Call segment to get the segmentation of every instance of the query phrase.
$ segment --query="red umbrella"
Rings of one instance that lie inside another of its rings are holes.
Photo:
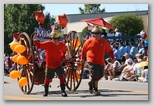
[[[97,18],[88,19],[82,20],[82,21],[93,24],[100,26],[101,26],[111,29],[115,30],[115,27],[114,27],[105,21],[103,18],[99,17]]]

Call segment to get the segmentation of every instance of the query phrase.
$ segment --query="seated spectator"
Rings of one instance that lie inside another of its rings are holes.
[[[125,53],[124,56],[125,60],[124,65],[123,63],[120,69],[122,71],[128,64],[128,59],[131,60],[132,64],[133,62],[134,61],[130,58],[128,53]]]
[[[112,66],[113,66],[112,63],[112,59],[111,58],[107,58],[106,61],[107,63],[104,69],[104,77],[107,81],[108,77],[109,74],[110,78],[111,81],[112,77],[111,79],[112,76],[112,72],[111,74]]]
[[[137,60],[137,59],[134,60],[134,64],[133,68],[132,73],[131,72],[128,78],[125,78],[125,80],[130,81],[137,81],[139,76],[141,76],[141,72],[143,68],[141,67],[137,67],[142,60],[140,59]]]
[[[113,77],[114,79],[116,75],[120,75],[121,74],[120,67],[121,69],[121,65],[119,61],[115,59],[112,59],[112,62],[113,66],[111,72],[111,76],[110,77],[112,81]]]
[[[116,80],[121,81],[122,81],[128,78],[129,76],[130,78],[130,74],[131,76],[134,72],[133,69],[133,65],[134,65],[131,59],[128,59],[127,62],[128,65],[123,69],[118,79]]]
[[[144,82],[148,82],[148,66],[144,66],[144,69],[142,74],[140,78],[139,76],[139,81]]]
[[[134,66],[133,71],[134,69],[134,77],[137,81],[139,76],[140,78],[143,68],[144,67],[136,67],[138,66],[141,61],[142,63],[142,60],[140,59],[137,60],[136,58],[137,62]]]
[[[142,60],[142,55],[138,53],[135,55],[135,57],[137,61]]]
[[[129,72],[127,76],[129,76],[129,78],[125,78],[125,80],[135,80],[142,75],[141,74],[142,67],[137,67],[138,64],[142,61],[141,57],[141,53],[140,55],[139,53],[135,55],[136,60],[135,58],[134,60],[134,64],[133,69],[130,74]]]

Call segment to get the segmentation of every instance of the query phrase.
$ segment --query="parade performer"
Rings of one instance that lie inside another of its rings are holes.
[[[64,97],[68,96],[67,95],[65,91],[65,86],[64,71],[61,65],[66,52],[66,47],[64,43],[60,41],[61,36],[62,36],[60,32],[56,30],[57,31],[53,31],[50,35],[52,38],[53,39],[48,41],[42,42],[38,42],[38,40],[36,36],[34,36],[34,43],[37,47],[45,50],[46,52],[46,67],[45,72],[44,87],[45,91],[44,89],[44,95],[42,96],[48,96],[49,88],[49,83],[52,82],[53,77],[54,79],[55,72],[60,80],[61,94]]]
[[[92,93],[97,96],[98,95],[100,95],[100,92],[98,90],[98,81],[103,77],[104,71],[104,57],[105,53],[111,54],[110,55],[113,60],[114,58],[114,56],[113,51],[109,43],[106,39],[102,38],[101,37],[101,31],[102,31],[101,27],[97,26],[95,26],[92,30],[93,37],[88,39],[84,44],[84,45],[82,49],[82,53],[81,60],[83,63],[86,59],[87,67],[91,70],[91,74],[92,72],[91,81],[87,84],[89,85],[89,89],[90,93]]]

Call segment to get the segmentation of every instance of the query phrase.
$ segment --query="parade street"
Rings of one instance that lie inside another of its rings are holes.
[[[68,91],[66,88],[66,91],[68,95],[68,97],[62,97],[60,94],[59,80],[58,78],[54,78],[52,84],[51,82],[51,86],[53,87],[49,88],[49,93],[48,97],[43,97],[44,87],[41,85],[34,85],[32,92],[29,94],[28,95],[23,93],[19,87],[16,79],[11,79],[10,77],[4,76],[4,85],[3,94],[4,100],[148,100],[148,83],[144,83],[131,81],[119,81],[111,80],[113,81],[101,79],[99,83],[99,89],[101,93],[101,95],[99,96],[94,96],[88,92],[88,85],[89,79],[82,79],[81,83],[79,87],[76,91]]]

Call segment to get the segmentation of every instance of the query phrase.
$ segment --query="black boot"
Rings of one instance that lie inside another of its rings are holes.
[[[44,85],[44,95],[42,96],[48,96],[48,93],[49,85]]]
[[[93,82],[91,81],[88,83],[89,87],[89,92],[92,93],[93,93]]]
[[[62,84],[60,85],[61,89],[61,94],[63,97],[67,97],[67,95],[65,91],[65,84]]]
[[[94,81],[93,83],[94,87],[93,85],[94,89],[94,95],[96,96],[100,95],[100,92],[98,90],[98,81]]]

